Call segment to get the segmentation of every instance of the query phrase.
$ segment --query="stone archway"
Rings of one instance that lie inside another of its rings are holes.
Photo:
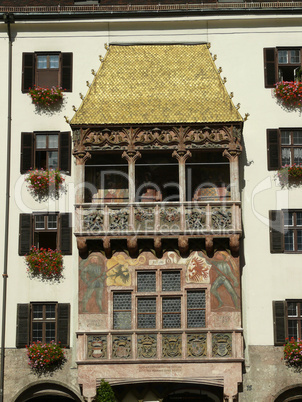
[[[53,402],[70,402],[72,401],[79,402],[83,401],[77,392],[72,390],[64,385],[57,382],[46,381],[48,382],[40,382],[33,384],[29,384],[29,386],[22,390],[13,400],[15,402]]]
[[[302,383],[298,385],[292,386],[282,390],[279,394],[275,397],[274,402],[302,402]]]

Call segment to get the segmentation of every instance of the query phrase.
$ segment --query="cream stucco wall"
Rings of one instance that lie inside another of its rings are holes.
[[[273,172],[267,172],[266,128],[301,127],[301,116],[299,112],[287,112],[277,105],[272,95],[272,89],[264,89],[263,48],[281,46],[301,46],[301,29],[302,15],[296,15],[276,16],[205,16],[165,18],[85,21],[46,23],[17,22],[11,27],[15,39],[13,45],[13,85],[11,191],[10,208],[8,304],[6,346],[12,349],[15,345],[16,319],[16,304],[34,301],[54,301],[71,303],[71,335],[77,330],[78,255],[75,239],[73,239],[73,255],[64,257],[66,279],[59,284],[51,285],[27,278],[23,257],[18,256],[19,213],[44,210],[65,212],[72,212],[74,200],[75,166],[72,159],[72,175],[66,178],[68,192],[57,201],[49,203],[36,203],[28,193],[20,172],[20,133],[43,130],[55,130],[66,131],[70,129],[63,116],[73,117],[72,105],[80,106],[79,93],[87,94],[86,80],[92,81],[91,69],[97,70],[100,64],[99,57],[105,55],[104,43],[181,43],[210,42],[212,55],[217,54],[216,65],[223,68],[222,77],[227,77],[226,89],[234,94],[234,104],[240,103],[242,116],[247,112],[251,115],[245,124],[243,133],[245,150],[241,158],[243,223],[244,227],[242,269],[243,320],[245,345],[273,345],[273,331],[272,300],[283,300],[287,298],[302,298],[301,282],[302,278],[301,255],[270,254],[268,216],[269,209],[301,208],[301,189],[281,190]],[[52,115],[37,114],[29,97],[21,92],[22,52],[46,51],[73,52],[73,92],[65,94],[65,100],[61,110]],[[2,135],[2,154],[0,160],[0,168],[3,173],[6,169],[7,93],[7,60],[8,44],[5,24],[0,22],[0,89],[0,131]],[[0,180],[3,190],[0,194],[0,205],[5,206],[5,176],[1,173]],[[4,232],[0,229],[0,265],[3,265]],[[4,228],[4,207],[0,211],[0,227]],[[75,339],[74,334],[70,339],[73,346]]]

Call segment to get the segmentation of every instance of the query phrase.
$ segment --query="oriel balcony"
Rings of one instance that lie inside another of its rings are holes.
[[[151,236],[182,235],[191,236],[210,235],[223,237],[241,233],[241,222],[240,201],[236,198],[234,189],[239,183],[230,181],[230,162],[222,156],[222,152],[193,152],[190,158],[186,163],[181,165],[172,155],[170,151],[147,153],[137,160],[133,168],[118,154],[106,154],[96,153],[85,165],[85,191],[83,195],[84,202],[77,202],[76,207],[76,224],[75,235],[80,236]]]

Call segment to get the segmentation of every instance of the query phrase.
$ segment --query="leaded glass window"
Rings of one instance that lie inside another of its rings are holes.
[[[187,328],[205,327],[205,312],[206,304],[205,295],[205,291],[188,291],[187,294]]]
[[[113,294],[113,329],[131,329],[132,324],[131,313],[131,298],[132,296],[130,292],[117,292]]]
[[[156,298],[138,298],[137,301],[137,324],[138,328],[156,328]]]
[[[155,272],[151,272],[147,271],[149,272],[138,272],[137,275],[137,291],[140,292],[155,292],[156,290],[156,274]]]
[[[162,274],[162,291],[180,291],[181,289],[181,278],[180,271],[163,271]]]
[[[181,297],[164,297],[162,300],[162,324],[163,328],[180,328],[181,326]]]

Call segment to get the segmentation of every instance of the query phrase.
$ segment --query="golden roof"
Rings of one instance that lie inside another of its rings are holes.
[[[193,45],[111,45],[81,105],[71,121],[71,125],[88,125],[174,123],[198,123],[241,122],[242,118],[232,102],[226,90],[206,44]]]

